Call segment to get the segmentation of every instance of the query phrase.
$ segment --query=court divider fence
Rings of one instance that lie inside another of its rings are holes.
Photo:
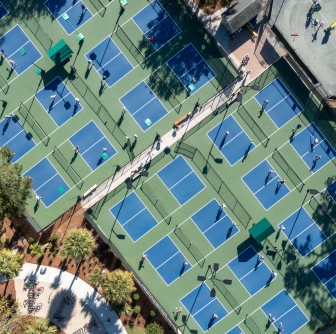
[[[238,107],[237,112],[245,122],[250,128],[259,140],[263,145],[266,148],[270,140],[266,134],[259,125],[256,121],[243,104],[242,104]]]
[[[198,249],[189,238],[182,229],[178,226],[176,226],[174,230],[175,235],[176,235],[189,251],[200,266],[201,267],[203,267],[205,262],[206,261],[204,257]]]
[[[220,177],[211,165],[198,149],[187,144],[182,142],[178,142],[175,149],[175,153],[180,153],[190,158],[219,195],[244,227],[247,228],[249,223],[252,218],[248,213],[243,206],[234,195],[229,188],[225,183]]]
[[[19,112],[22,116],[24,120],[24,122],[21,122],[22,126],[23,126],[25,121],[26,123],[27,122],[35,132],[38,136],[44,145],[47,146],[50,140],[50,138],[40,125],[32,115],[28,109],[26,108],[22,102],[20,102],[20,105],[18,110]]]
[[[223,282],[216,280],[212,280],[217,289],[223,296],[228,302],[237,314],[239,314],[241,310],[241,307],[237,301],[229,290],[224,284]]]
[[[263,242],[263,251],[267,257],[274,266],[277,272],[283,276],[286,290],[289,292],[293,291],[306,307],[310,311],[311,315],[320,321],[321,325],[325,324],[332,319],[327,312],[323,309],[321,305],[327,306],[325,300],[321,300],[319,304],[315,297],[300,279],[301,276],[304,277],[303,268],[299,265],[297,261],[292,261],[293,265],[289,265],[286,260],[286,256],[288,258],[288,253],[293,251],[291,250],[280,250],[276,247],[267,239]],[[324,289],[321,282],[320,289]]]
[[[36,38],[40,43],[42,46],[46,51],[50,49],[53,43],[53,42],[49,36],[45,33],[33,14],[30,12],[24,4],[21,4],[22,13],[19,14],[21,19]],[[28,17],[29,19],[26,18]]]
[[[126,139],[126,136],[119,126],[120,122],[116,122],[108,111],[86,84],[80,76],[75,73],[73,77],[70,77],[70,82],[73,86],[84,99],[100,119],[107,129],[118,142],[123,149],[125,149],[128,154],[130,160],[134,160],[134,155],[130,141]],[[122,119],[122,113],[121,116]]]
[[[136,45],[129,36],[119,24],[115,33],[115,34],[130,52],[135,59],[139,64],[146,62],[147,62],[147,58],[145,56]]]
[[[143,182],[140,188],[142,191],[146,196],[152,203],[166,222],[169,225],[171,221],[172,218],[165,207],[161,201],[147,183]]]
[[[164,67],[159,67],[159,68],[153,71],[150,75],[148,79],[148,84],[152,91],[158,91],[160,96],[164,99],[169,101],[169,102],[176,111],[178,114],[182,107],[182,105],[174,93],[169,87],[162,77],[159,73],[160,69]]]
[[[9,87],[9,86],[5,79],[0,75],[0,89],[6,94],[7,94]],[[1,53],[0,57],[3,57]]]
[[[251,317],[252,316],[247,315],[244,320],[245,325],[246,325],[251,332],[251,333],[256,334],[261,334],[262,332]]]
[[[322,210],[322,204],[318,202],[317,198],[315,196],[311,198],[311,199],[309,202],[310,207],[316,212],[318,211],[323,214],[328,218],[329,223],[331,223],[335,226],[333,227],[336,228],[336,216],[335,219],[333,219],[328,212],[329,211],[334,212],[332,211],[336,212],[336,205],[334,201],[330,196],[329,194],[320,194],[323,196],[327,195],[330,199],[329,203],[325,203],[327,204],[327,210],[325,211]],[[315,219],[315,223],[318,224],[318,223]],[[334,232],[333,230],[332,235]]]
[[[104,4],[99,0],[90,0],[90,1],[100,15],[103,17],[106,11],[106,8]]]
[[[272,157],[274,160],[285,173],[292,182],[299,192],[301,192],[305,184],[304,184],[302,179],[297,174],[294,169],[284,157],[276,147],[273,153]]]
[[[83,185],[84,181],[82,179],[70,164],[63,155],[60,151],[57,146],[55,146],[52,154],[56,160],[67,173],[73,181],[78,188],[81,189]]]

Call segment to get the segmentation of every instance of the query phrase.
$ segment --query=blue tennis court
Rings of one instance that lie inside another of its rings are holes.
[[[24,32],[19,25],[16,25],[0,38],[0,48],[4,50],[4,55],[7,61],[12,60],[16,63],[12,66],[8,63],[9,67],[19,75],[29,68],[42,57],[42,55]]]
[[[258,255],[254,248],[250,246],[241,253],[234,259],[228,263],[228,266],[250,295],[253,295],[262,289],[272,281],[275,279],[271,275],[271,271],[268,267],[263,260],[259,259]]]
[[[221,207],[217,200],[214,199],[207,204],[193,215],[191,218],[203,234],[211,244],[215,248],[219,247],[234,235],[240,231],[237,226],[233,225],[232,221],[225,211]]]
[[[172,39],[181,32],[181,30],[170,16],[165,10],[159,2],[155,0],[144,8],[133,17],[133,20],[137,25],[156,50],[158,50]]]
[[[333,200],[336,202],[336,181],[334,181],[327,189],[327,191]]]
[[[123,77],[134,68],[110,37],[107,37],[86,54],[85,56],[87,60],[92,60],[94,67],[98,73],[101,77],[106,76],[106,84],[110,87],[120,80]]]
[[[44,158],[33,167],[26,172],[23,176],[28,176],[32,178],[33,190],[37,195],[42,197],[41,201],[47,208],[60,198],[63,194],[67,192],[70,188],[64,180],[50,162],[47,158]]]
[[[71,118],[73,117],[83,109],[80,103],[75,102],[75,97],[66,86],[63,82],[60,77],[56,77],[50,82],[36,94],[36,97],[42,106],[51,117],[54,121],[58,127],[62,125]],[[52,95],[57,95],[53,100],[51,97]]]
[[[92,14],[84,4],[82,1],[72,0],[65,0],[60,2],[59,0],[45,0],[45,5],[48,9],[61,25],[69,36],[72,33],[91,18]]]
[[[239,326],[236,326],[233,328],[228,332],[226,333],[229,334],[244,334],[244,333]]]
[[[144,235],[150,230],[158,224],[158,223],[147,208],[142,202],[138,196],[133,192],[110,209],[111,214],[115,217],[133,241],[134,242],[136,241]]]
[[[186,258],[170,238],[168,235],[158,242],[145,252],[148,260],[154,268],[159,274],[168,286],[172,283],[186,272],[191,268],[191,264],[185,264],[184,261]]]
[[[242,178],[242,179],[250,190],[266,210],[270,208],[290,192],[290,191],[286,184],[280,182],[281,178],[275,171],[268,161],[265,160],[255,167]],[[271,170],[274,173],[270,173]]]
[[[191,94],[195,92],[211,80],[216,76],[209,66],[200,54],[192,44],[188,44],[187,46],[170,59],[167,63],[182,83]]]
[[[204,332],[211,328],[224,318],[228,313],[227,311],[217,298],[210,297],[210,290],[208,286],[204,283],[197,287],[184,297],[180,300],[184,307],[188,311]],[[217,314],[218,318],[213,317],[214,314]]]
[[[281,80],[277,77],[272,83],[267,86],[257,94],[256,93],[255,98],[262,107],[265,101],[263,100],[268,100],[267,105],[263,107],[264,113],[265,111],[279,129],[281,127],[284,125],[301,112],[303,109]]]
[[[112,145],[100,130],[94,121],[90,121],[90,122],[68,139],[74,147],[78,146],[80,155],[84,160],[92,171],[99,167],[109,159],[113,157],[117,152]]]
[[[276,319],[272,324],[277,330],[281,321],[283,328],[285,333],[293,333],[306,324],[309,320],[300,308],[286,290],[284,289],[261,307],[268,319],[270,314]]]
[[[17,161],[24,155],[30,151],[30,150],[36,146],[31,133],[27,133],[20,123],[18,117],[11,114],[12,117],[3,119],[0,123],[1,134],[0,141],[0,146],[8,146],[14,154],[14,155],[11,161],[13,163]]]
[[[169,112],[166,109],[160,101],[145,82],[143,81],[136,86],[120,99],[121,102],[133,117],[143,131],[146,131],[149,127],[153,125],[157,122]]]
[[[336,265],[335,267],[336,259],[336,250],[335,250],[313,267],[312,270],[318,278],[326,288],[333,297],[335,300],[336,298]]]
[[[205,186],[184,158],[180,155],[158,172],[157,174],[166,186],[181,205],[185,204],[189,200],[196,195],[205,188]]]
[[[5,17],[8,13],[8,11],[5,7],[1,1],[0,4],[0,20]]]
[[[307,212],[304,208],[301,208],[295,212],[281,223],[277,226],[281,225],[286,229],[282,231],[298,251],[302,257],[306,256],[308,254],[326,240],[327,238]]]
[[[317,171],[330,161],[336,157],[336,152],[331,145],[317,127],[314,123],[312,123],[292,138],[290,142],[292,146],[305,163],[311,172],[315,173]],[[318,141],[318,143],[315,143],[315,137]],[[321,158],[317,159],[318,155]]]
[[[209,137],[230,164],[231,166],[244,157],[255,148],[254,144],[237,122],[232,115],[231,115],[217,125],[207,133]],[[226,135],[227,130],[230,134]]]

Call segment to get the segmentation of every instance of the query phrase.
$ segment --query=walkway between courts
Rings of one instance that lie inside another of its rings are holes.
[[[16,293],[16,298],[20,305],[20,309],[23,314],[27,314],[29,307],[32,312],[31,315],[50,319],[54,323],[66,333],[73,333],[118,334],[128,334],[118,316],[111,308],[108,302],[96,291],[89,285],[79,278],[65,271],[55,268],[35,264],[25,263],[22,268],[18,277],[14,278]],[[35,299],[31,297],[35,294]]]
[[[214,111],[228,101],[232,102],[231,95],[234,94],[244,86],[246,86],[252,81],[249,75],[248,75],[242,79],[236,79],[228,86],[206,102],[196,111],[193,114],[177,131],[173,129],[162,136],[160,144],[149,147],[141,153],[119,171],[113,175],[95,189],[92,194],[83,200],[82,203],[83,208],[88,209],[126,180],[127,178],[131,177],[131,171],[136,169],[143,165],[147,158],[151,155],[153,160],[158,155],[166,148],[171,146],[183,137],[184,133],[194,127]],[[232,98],[235,99],[236,95]]]

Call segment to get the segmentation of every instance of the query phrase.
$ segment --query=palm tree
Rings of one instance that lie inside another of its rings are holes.
[[[89,278],[92,285],[96,288],[97,288],[101,286],[103,281],[103,274],[100,268],[99,267],[95,267],[93,273],[89,275]]]
[[[56,326],[49,326],[49,321],[48,319],[40,318],[36,318],[34,324],[34,326],[29,325],[24,329],[24,333],[27,334],[54,334],[58,332],[58,330]]]
[[[2,275],[7,281],[5,289],[4,294],[5,295],[8,283],[8,279],[9,280],[17,276],[22,268],[23,260],[24,255],[20,253],[16,253],[5,248],[0,251],[0,275]]]
[[[88,257],[92,252],[95,241],[91,233],[87,229],[79,228],[81,229],[76,229],[69,232],[65,239],[63,248],[60,254],[62,258],[72,257],[76,262],[81,261]]]
[[[132,277],[132,272],[123,271],[119,269],[117,269],[112,272],[107,271],[104,275],[103,284],[103,290],[108,299],[115,304],[124,304],[131,301],[130,294],[136,290],[133,278]]]

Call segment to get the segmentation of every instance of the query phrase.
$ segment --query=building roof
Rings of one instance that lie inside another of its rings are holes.
[[[258,14],[262,9],[262,5],[259,0],[239,0],[239,1],[227,9],[222,15],[223,19],[226,23],[231,29],[231,33],[236,31],[243,26]]]

